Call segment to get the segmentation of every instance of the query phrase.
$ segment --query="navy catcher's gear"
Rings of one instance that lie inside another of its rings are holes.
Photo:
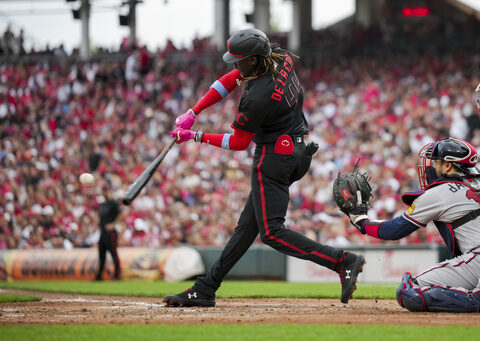
[[[423,296],[427,306],[428,311],[435,312],[479,312],[480,300],[480,290],[475,295],[473,292],[464,290],[454,289],[439,286],[435,286],[423,292]]]
[[[410,273],[405,273],[401,283],[397,290],[397,302],[403,307],[411,311],[449,312],[480,312],[480,289],[475,291],[469,291],[459,288],[454,289],[440,286],[435,286],[428,288],[422,288],[418,286],[414,287]]]
[[[396,297],[397,301],[401,307],[408,309],[410,311],[425,311],[425,305],[424,300],[419,291],[419,288],[414,289],[413,286],[412,277],[411,273],[405,273],[402,278],[402,282],[397,289],[396,293]]]
[[[227,63],[234,63],[251,56],[259,55],[263,57],[268,57],[271,52],[271,45],[269,40],[265,33],[255,28],[250,28],[248,29],[240,30],[228,39],[227,44],[228,51],[223,56],[223,60]]]
[[[431,157],[434,160],[441,160],[453,162],[455,166],[462,170],[468,168],[475,167],[478,160],[478,156],[476,151],[474,147],[467,142],[457,139],[453,138],[449,138],[438,142],[434,144]]]
[[[472,170],[471,169],[475,167],[478,160],[477,152],[473,146],[467,142],[453,138],[449,138],[433,143],[427,144],[419,151],[419,159],[418,174],[421,187],[424,190],[437,179],[436,173],[431,160],[440,160],[452,162],[454,166],[460,171],[467,174],[471,174]]]

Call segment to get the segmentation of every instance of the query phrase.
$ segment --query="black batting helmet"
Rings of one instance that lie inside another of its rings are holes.
[[[431,159],[439,159],[452,162],[455,166],[464,171],[467,168],[475,167],[478,160],[477,152],[473,146],[466,142],[459,139],[452,138],[448,138],[440,141],[436,143],[433,147]]]
[[[266,34],[260,30],[253,28],[241,30],[234,34],[228,39],[227,44],[228,51],[223,56],[223,60],[227,63],[234,63],[251,56],[258,55],[265,57],[269,56],[271,52],[271,47],[270,42]]]

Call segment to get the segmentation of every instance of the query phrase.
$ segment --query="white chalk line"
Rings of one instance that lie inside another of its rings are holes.
[[[127,302],[125,301],[111,300],[88,299],[80,297],[81,298],[70,298],[72,299],[66,298],[52,299],[46,298],[42,300],[45,302],[54,302],[77,303],[102,303],[109,304],[106,308],[110,307],[113,308],[121,308],[132,307],[136,306],[148,308],[157,308],[164,307],[164,304],[160,304],[144,302],[138,301],[140,302],[132,301]],[[115,304],[114,307],[110,304]]]
[[[61,302],[70,303],[74,302],[87,303],[103,303],[114,304],[118,307],[135,306],[151,307],[166,308],[171,308],[175,309],[182,308],[187,308],[191,310],[193,308],[183,307],[165,307],[164,303],[159,304],[155,303],[151,303],[138,301],[122,301],[116,300],[94,299],[89,299],[81,297],[77,298],[57,298],[53,299],[49,298],[44,298],[43,301],[46,302]],[[261,307],[283,307],[290,306],[297,307],[300,305],[297,303],[293,304],[279,303],[275,303],[262,303]],[[223,306],[240,306],[244,307],[246,306],[245,302],[229,302],[228,300],[224,300],[221,304]],[[315,307],[319,305],[315,304],[301,304],[301,306],[308,307]],[[252,309],[260,306],[256,304],[252,304]]]
[[[116,310],[125,310],[130,309],[140,311],[148,309],[148,315],[129,315],[129,318],[142,318],[150,320],[157,318],[177,318],[181,316],[187,317],[194,314],[196,320],[203,317],[207,318],[225,313],[224,311],[213,308],[203,307],[168,307],[163,304],[152,303],[139,301],[126,301],[102,299],[93,299],[80,297],[74,298],[44,298],[43,301],[57,303],[61,302],[66,303],[90,303],[101,304],[101,306],[95,307],[95,309]],[[247,308],[249,314],[264,314],[266,309],[270,312],[282,311],[286,308],[293,307],[296,309],[303,308],[316,307],[319,305],[313,304],[302,304],[270,303],[258,305],[250,304],[246,307],[245,302],[234,302],[227,300],[222,300],[221,304],[216,307],[238,307]],[[56,315],[56,318],[66,319],[67,318],[74,318],[83,319],[89,311],[79,315],[77,310],[76,314],[68,315]],[[7,308],[0,310],[3,312],[16,312],[23,311],[23,308],[28,309],[28,307],[18,307],[16,308]],[[3,317],[25,317],[25,314],[13,314],[3,314]],[[239,311],[240,315],[246,313],[245,311]],[[157,309],[155,311],[149,310],[153,308]]]

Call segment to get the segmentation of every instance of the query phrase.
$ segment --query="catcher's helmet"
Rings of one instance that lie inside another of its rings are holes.
[[[265,57],[269,56],[271,52],[271,47],[270,42],[265,33],[260,30],[253,28],[241,30],[234,34],[228,39],[227,44],[228,51],[223,56],[223,60],[227,63],[234,63],[251,56],[258,55]]]
[[[425,145],[419,152],[420,163],[418,167],[418,172],[421,188],[424,189],[436,179],[436,175],[435,170],[432,165],[432,160],[442,160],[452,162],[457,169],[467,174],[470,174],[470,169],[476,166],[478,159],[478,154],[474,147],[470,144],[462,140],[454,138],[448,138],[437,142]]]

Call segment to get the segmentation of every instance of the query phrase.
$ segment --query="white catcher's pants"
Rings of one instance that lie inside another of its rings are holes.
[[[455,258],[447,260],[431,267],[415,277],[420,287],[439,285],[444,287],[461,288],[468,290],[472,290],[476,288],[480,288],[480,247]]]

